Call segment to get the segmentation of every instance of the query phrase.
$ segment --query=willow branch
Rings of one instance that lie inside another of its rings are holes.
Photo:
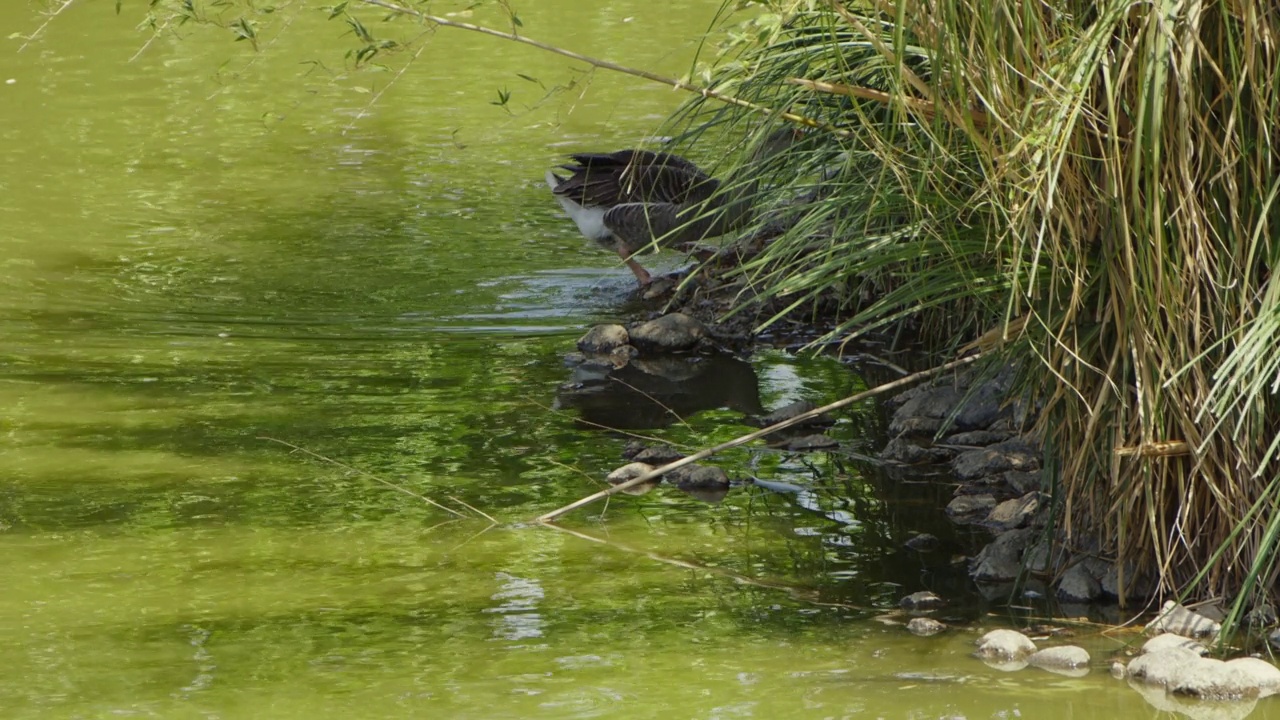
[[[471,31],[527,45],[600,68],[655,82],[721,102],[768,115],[779,117],[794,123],[843,135],[849,132],[812,118],[785,111],[777,111],[768,107],[681,80],[578,53],[524,36],[487,27],[453,20],[433,15],[387,0],[358,0],[363,4],[382,8],[395,13],[414,17],[433,25]]]

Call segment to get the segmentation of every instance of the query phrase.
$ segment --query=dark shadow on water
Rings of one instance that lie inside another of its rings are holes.
[[[620,369],[593,363],[583,363],[573,368],[572,378],[559,389],[556,404],[557,408],[572,408],[578,410],[581,426],[597,428],[601,426],[623,430],[635,430],[667,427],[700,411],[725,408],[751,415],[763,413],[756,370],[748,363],[728,356],[669,356],[649,359],[637,359]]]

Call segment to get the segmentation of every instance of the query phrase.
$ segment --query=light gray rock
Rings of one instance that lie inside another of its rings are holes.
[[[1199,654],[1191,650],[1178,647],[1170,647],[1155,652],[1145,653],[1133,659],[1127,667],[1128,678],[1148,684],[1166,687],[1180,675],[1184,667],[1192,664],[1201,659]]]
[[[920,611],[936,609],[945,605],[945,600],[932,592],[928,591],[918,591],[902,598],[899,604],[901,608],[911,611]]]
[[[1260,698],[1280,693],[1280,670],[1270,663],[1262,659],[1251,657],[1244,657],[1226,661],[1227,667],[1249,685],[1258,688]]]
[[[1221,627],[1217,622],[1192,611],[1173,601],[1167,601],[1163,606],[1158,617],[1145,627],[1148,632],[1163,632],[1177,634],[1185,637],[1200,638],[1212,637],[1217,635]]]
[[[1245,673],[1231,667],[1227,663],[1220,660],[1204,658],[1197,658],[1195,662],[1182,665],[1166,685],[1166,691],[1172,694],[1196,698],[1203,700],[1237,700],[1255,698],[1260,694],[1260,689],[1250,683]]]
[[[1037,650],[1036,646],[1028,637],[1021,633],[1010,629],[997,629],[983,635],[977,642],[978,647],[976,654],[979,658],[1001,660],[1023,660]]]
[[[623,326],[615,324],[601,324],[593,327],[577,341],[577,346],[581,352],[588,354],[608,354],[619,348],[629,344],[629,336],[627,331]]]
[[[1092,601],[1101,595],[1101,587],[1098,581],[1092,577],[1083,563],[1077,563],[1068,569],[1063,575],[1058,584],[1056,595],[1060,601],[1072,603],[1086,603]]]
[[[633,327],[629,332],[630,343],[638,349],[642,354],[683,352],[693,349],[699,341],[708,336],[707,328],[699,321],[682,313],[672,313]]]
[[[1113,661],[1110,667],[1110,673],[1114,678],[1123,679],[1126,677],[1126,667],[1121,661]]]
[[[1258,703],[1255,699],[1227,702],[1204,702],[1194,699],[1181,697],[1169,694],[1161,687],[1130,680],[1129,685],[1151,706],[1160,712],[1167,713],[1169,717],[1187,718],[1189,720],[1245,720],[1253,711]]]
[[[1158,652],[1172,648],[1179,648],[1191,651],[1202,657],[1209,652],[1206,647],[1194,640],[1170,633],[1165,633],[1150,639],[1142,646],[1141,653]]]
[[[1068,645],[1043,649],[1033,653],[1027,657],[1028,665],[1072,677],[1081,677],[1088,674],[1090,658],[1089,654],[1084,648]]]
[[[938,634],[946,630],[947,626],[940,622],[931,618],[917,617],[908,622],[907,629],[916,636],[926,637]]]
[[[650,464],[639,462],[633,462],[613,470],[606,478],[606,481],[613,485],[618,485],[650,472],[654,469]],[[661,482],[661,476],[635,486],[622,490],[622,493],[634,495],[642,495],[648,492]]]

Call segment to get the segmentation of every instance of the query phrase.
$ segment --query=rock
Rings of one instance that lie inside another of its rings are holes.
[[[946,630],[947,626],[940,622],[931,618],[917,617],[908,622],[907,628],[912,634],[923,637],[926,637],[938,634]]]
[[[1056,593],[1057,598],[1062,602],[1079,603],[1086,603],[1097,599],[1101,594],[1101,587],[1098,581],[1090,574],[1083,563],[1077,563],[1067,569],[1059,581]]]
[[[1000,530],[1006,530],[1019,528],[1027,526],[1040,507],[1041,501],[1048,498],[1037,492],[1030,492],[1021,497],[1005,501],[993,508],[987,517],[985,523]]]
[[[1280,628],[1271,632],[1267,637],[1269,645],[1276,650],[1280,650]]]
[[[986,517],[996,505],[996,500],[992,495],[986,494],[979,495],[962,495],[953,499],[947,506],[945,511],[952,520],[959,523],[975,522],[980,519]]]
[[[1184,717],[1190,720],[1243,720],[1251,715],[1257,704],[1256,699],[1228,702],[1203,702],[1166,693],[1164,687],[1149,685],[1130,680],[1129,685],[1153,708],[1163,713],[1167,713],[1167,717]]]
[[[1166,685],[1166,691],[1172,694],[1197,698],[1203,700],[1235,700],[1255,698],[1260,694],[1260,689],[1250,683],[1245,671],[1241,671],[1220,660],[1196,657],[1196,661],[1182,665]]]
[[[800,437],[787,439],[782,442],[779,447],[784,450],[798,452],[808,452],[839,447],[839,442],[832,438],[821,434],[813,434]]]
[[[929,387],[913,394],[895,412],[890,422],[889,433],[895,436],[917,434],[925,434],[932,435],[940,429],[945,418],[949,417],[962,398],[962,394],[950,385]]]
[[[1256,606],[1249,611],[1246,616],[1246,625],[1251,628],[1256,629],[1260,629],[1273,626],[1280,620],[1277,616],[1275,608],[1269,604],[1263,603]]]
[[[1226,662],[1227,667],[1249,685],[1258,689],[1260,698],[1280,693],[1280,670],[1270,663],[1260,659],[1251,657],[1241,657]]]
[[[942,598],[930,591],[918,591],[902,598],[899,604],[901,608],[911,611],[924,611],[931,610],[944,606],[945,602]]]
[[[672,472],[672,482],[679,488],[683,490],[728,489],[730,485],[730,480],[723,469],[713,466],[701,466],[696,464],[683,467]]]
[[[915,536],[907,540],[903,545],[907,548],[919,552],[930,552],[937,549],[940,544],[940,540],[934,535],[927,533],[920,533]]]
[[[953,423],[956,428],[962,431],[988,428],[1000,418],[1011,413],[1002,408],[1010,387],[1007,381],[1000,379],[993,379],[982,383],[965,395],[963,405],[955,416]]]
[[[1124,679],[1126,676],[1126,667],[1121,661],[1113,661],[1110,667],[1110,674],[1117,679]]]
[[[1012,470],[1001,473],[1000,480],[1010,488],[1014,494],[1020,496],[1030,492],[1043,490],[1043,486],[1040,471],[1026,471]]]
[[[978,647],[976,654],[979,658],[1001,660],[1022,660],[1037,650],[1035,644],[1022,633],[1007,629],[997,629],[983,635],[977,642]]]
[[[1192,650],[1176,647],[1170,647],[1155,652],[1145,653],[1132,660],[1126,669],[1128,677],[1148,684],[1166,687],[1187,666],[1201,660],[1200,655]]]
[[[979,583],[988,583],[1015,580],[1021,572],[1021,558],[1036,531],[1029,529],[1021,529],[1004,532],[974,557],[970,566],[970,576]]]
[[[1202,638],[1216,636],[1220,629],[1220,625],[1206,617],[1191,611],[1174,601],[1167,601],[1162,608],[1160,615],[1146,626],[1147,632],[1160,632],[1177,634],[1185,637]]]
[[[952,462],[953,471],[960,480],[971,480],[1012,470],[1027,471],[1039,469],[1040,455],[1036,449],[1021,439],[1011,439],[983,449],[967,451],[958,455]]]
[[[586,354],[608,354],[621,347],[629,345],[629,335],[627,331],[622,325],[612,324],[603,324],[594,326],[577,341],[577,346],[580,351]]]
[[[642,354],[684,352],[693,349],[699,341],[708,336],[708,331],[702,323],[682,313],[672,313],[643,323],[632,328],[629,333],[630,344],[634,345]]]
[[[613,485],[618,485],[647,473],[652,472],[654,468],[648,464],[640,462],[632,462],[613,471],[606,477],[606,481]],[[661,482],[661,477],[656,477],[639,485],[620,491],[627,494],[640,495],[648,492]]]
[[[1196,641],[1175,634],[1165,633],[1150,639],[1141,647],[1141,654],[1159,652],[1173,648],[1188,650],[1193,652],[1200,656],[1205,656],[1208,652],[1206,647]]]
[[[754,423],[761,427],[768,427],[788,420],[813,410],[818,406],[808,400],[798,400],[775,410],[769,414],[753,419]],[[801,422],[792,427],[823,427],[833,425],[836,421],[828,415],[822,414]]]
[[[953,445],[983,447],[1009,439],[1010,433],[993,432],[986,430],[973,430],[964,432],[959,432],[946,437],[942,442],[948,445]]]
[[[634,456],[632,460],[649,464],[658,467],[681,459],[685,456],[668,445],[656,445],[643,449]]]
[[[1080,676],[1087,674],[1090,657],[1086,650],[1077,646],[1066,645],[1043,649],[1036,652],[1027,657],[1028,664],[1035,667],[1072,676]]]
[[[1155,590],[1154,585],[1149,575],[1138,575],[1132,564],[1127,564],[1124,581],[1125,585],[1124,592],[1127,600],[1141,599],[1151,597]],[[1107,597],[1120,598],[1120,582],[1119,565],[1109,562],[1100,579],[1102,590]]]
[[[878,455],[882,459],[907,464],[920,464],[945,462],[956,454],[954,450],[939,447],[923,446],[903,437],[891,439]]]

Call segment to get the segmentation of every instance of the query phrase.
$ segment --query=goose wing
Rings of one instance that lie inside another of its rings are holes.
[[[570,155],[576,164],[563,166],[573,174],[554,191],[584,206],[607,207],[628,203],[671,203],[683,205],[704,200],[714,193],[719,184],[691,162],[676,155],[639,150],[625,150],[620,152],[596,154],[585,153]]]
[[[672,203],[633,202],[615,205],[606,211],[602,219],[603,224],[629,253],[639,252],[655,241],[668,245],[678,240],[679,233],[687,224],[687,218],[682,217],[680,207]]]

